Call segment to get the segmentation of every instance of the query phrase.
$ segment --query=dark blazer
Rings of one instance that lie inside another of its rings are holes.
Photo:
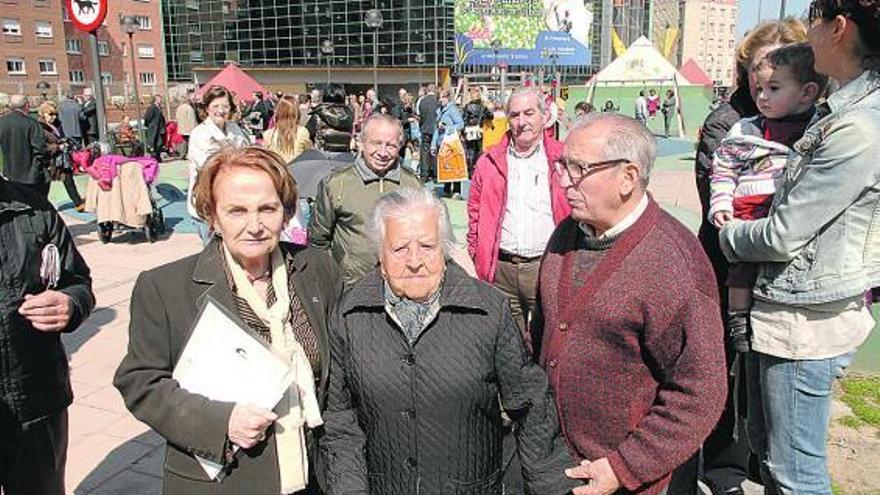
[[[48,166],[48,155],[45,135],[41,126],[38,121],[18,110],[13,110],[0,118],[0,149],[3,159],[3,175],[11,181],[26,184],[42,184],[49,181]]]
[[[120,391],[128,408],[136,418],[150,426],[167,440],[164,494],[210,494],[237,493],[277,495],[280,491],[274,432],[270,427],[267,441],[237,455],[237,464],[219,486],[209,481],[193,455],[217,461],[222,458],[227,440],[228,419],[235,404],[212,401],[182,390],[172,378],[172,372],[186,344],[196,318],[199,305],[205,296],[210,296],[233,314],[238,314],[228,282],[218,240],[213,240],[201,253],[143,273],[139,277],[132,296],[128,352],[116,372],[114,384]],[[324,250],[296,247],[282,242],[281,247],[293,268],[290,274],[296,292],[318,337],[321,361],[319,401],[324,404],[330,363],[325,320],[341,289],[334,262]]]
[[[80,119],[82,111],[82,106],[74,99],[67,98],[59,104],[59,119],[65,136],[75,138],[82,138],[82,128]]]
[[[151,104],[145,113],[144,118],[144,123],[146,131],[145,135],[147,150],[153,153],[157,153],[163,149],[164,145],[164,138],[166,131],[166,120],[160,107],[155,104]]]
[[[81,115],[83,132],[89,136],[99,136],[96,100],[93,96],[82,105],[82,113]]]
[[[89,268],[77,250],[73,239],[56,210],[45,198],[28,188],[0,179],[0,267],[2,271],[0,289],[0,392],[0,411],[13,417],[13,422],[26,423],[63,410],[72,402],[73,396],[69,380],[68,360],[59,333],[37,331],[18,311],[26,294],[38,294],[47,288],[40,276],[41,254],[45,246],[51,243],[58,248],[61,270],[61,275],[57,289],[70,297],[72,312],[66,332],[75,331],[89,315],[95,304]],[[9,421],[5,416],[0,423],[6,425]],[[0,443],[7,442],[6,438],[0,438]]]
[[[487,283],[471,278],[457,265],[449,261],[439,299],[440,310],[412,345],[385,309],[384,281],[376,269],[345,293],[330,321],[332,363],[327,407],[324,414],[325,432],[320,445],[329,495],[352,494],[393,495],[413,494],[502,495],[502,407],[516,423],[514,430],[528,494],[563,495],[582,483],[566,478],[563,470],[574,465],[565,446],[546,375],[529,356],[505,296]]]

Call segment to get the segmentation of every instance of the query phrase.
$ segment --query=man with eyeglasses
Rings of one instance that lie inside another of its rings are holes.
[[[667,494],[672,472],[695,453],[718,420],[727,395],[722,330],[714,273],[694,234],[659,207],[645,191],[656,153],[656,139],[642,123],[620,114],[598,113],[585,116],[574,125],[566,139],[564,154],[556,165],[572,214],[555,229],[542,260],[538,301],[532,328],[541,364],[547,371],[568,446],[580,464],[567,470],[568,476],[590,481],[572,491],[574,495],[605,495],[613,493]]]
[[[468,251],[474,262],[477,276],[501,290],[509,299],[513,316],[528,343],[528,321],[535,303],[540,258],[556,225],[568,216],[570,210],[559,182],[559,174],[554,173],[553,165],[562,154],[562,143],[543,134],[547,116],[543,94],[534,89],[524,88],[513,93],[508,99],[506,111],[509,124],[509,133],[498,144],[488,149],[478,160],[474,170],[468,202],[468,224],[467,241]]]
[[[332,172],[319,182],[308,226],[309,245],[328,250],[340,267],[345,287],[349,287],[375,268],[378,262],[378,255],[368,229],[375,202],[384,194],[402,188],[421,188],[421,183],[414,173],[400,164],[400,151],[404,141],[402,126],[399,120],[388,114],[375,113],[365,121],[360,137],[360,153],[351,164]]]

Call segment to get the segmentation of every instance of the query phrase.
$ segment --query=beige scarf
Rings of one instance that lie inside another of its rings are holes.
[[[282,494],[289,494],[305,489],[308,481],[308,460],[303,426],[314,428],[323,424],[316,395],[312,370],[303,348],[296,340],[289,322],[290,300],[287,269],[283,255],[278,247],[271,253],[272,274],[272,285],[277,299],[271,307],[267,307],[266,302],[256,291],[243,270],[225,247],[223,249],[238,295],[243,298],[258,317],[269,327],[273,349],[288,359],[295,379],[275,409],[279,417],[275,424],[275,436]]]

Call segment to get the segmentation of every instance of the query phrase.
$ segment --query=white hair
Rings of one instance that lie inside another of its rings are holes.
[[[577,131],[583,130],[594,126],[600,127],[606,131],[606,138],[601,145],[602,160],[624,159],[639,165],[639,175],[644,186],[648,185],[653,165],[656,158],[656,139],[647,127],[636,119],[618,113],[608,112],[593,112],[581,116],[573,125],[569,131],[569,137]]]
[[[374,112],[363,123],[361,129],[360,138],[362,142],[366,140],[369,133],[368,131],[372,129],[374,125],[380,122],[383,122],[396,128],[398,135],[398,144],[402,147],[406,141],[406,137],[403,130],[403,127],[399,119],[391,115],[378,112]]]
[[[505,113],[509,115],[511,103],[514,99],[524,97],[533,97],[537,105],[537,107],[542,114],[546,113],[545,99],[544,95],[536,89],[531,87],[521,87],[513,92],[507,99],[505,105]]]
[[[438,215],[440,241],[444,254],[447,259],[451,257],[455,244],[455,240],[448,210],[445,203],[434,195],[432,191],[426,188],[402,188],[386,194],[379,198],[375,204],[372,216],[370,233],[378,250],[381,251],[386,232],[386,221],[391,218],[399,219],[409,216],[413,211],[421,209],[434,209]]]
[[[21,94],[14,94],[9,97],[8,106],[11,110],[22,109],[26,108],[28,101],[26,96]]]

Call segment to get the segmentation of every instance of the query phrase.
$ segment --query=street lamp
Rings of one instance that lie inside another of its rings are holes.
[[[383,17],[381,11],[377,9],[371,9],[366,12],[364,20],[365,23],[368,28],[373,29],[373,68],[374,84],[373,88],[377,99],[378,97],[378,30],[383,26]]]
[[[420,80],[424,81],[423,76],[424,78],[422,71],[422,67],[426,60],[425,54],[421,52],[417,52],[414,56],[415,63],[419,65],[419,76]]]
[[[136,17],[130,15],[126,16],[124,15],[120,17],[120,25],[123,31],[128,35],[130,48],[129,53],[131,61],[131,79],[136,106],[137,111],[136,120],[138,124],[138,134],[142,144],[145,142],[143,124],[141,121],[142,115],[139,95],[137,83],[137,75],[135,61],[135,47],[133,41],[133,35],[138,28],[139,24]]]
[[[331,82],[330,66],[332,54],[334,53],[335,48],[334,43],[328,39],[323,41],[320,48],[326,59],[327,69],[327,82],[328,86]]]
[[[47,100],[47,95],[50,88],[50,84],[45,81],[41,80],[36,85],[36,87],[41,94],[42,96],[42,100],[45,101]]]

